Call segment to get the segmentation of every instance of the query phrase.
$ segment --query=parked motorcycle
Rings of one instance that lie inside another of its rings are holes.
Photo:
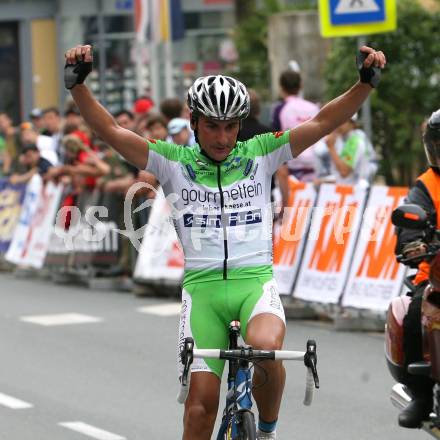
[[[392,376],[399,382],[406,382],[407,375],[428,376],[435,382],[433,389],[433,406],[429,420],[423,423],[422,428],[440,440],[440,231],[429,221],[427,213],[417,205],[407,205],[397,208],[392,215],[392,223],[399,227],[411,229],[423,230],[426,238],[427,252],[416,257],[405,257],[400,254],[397,258],[400,263],[408,265],[413,262],[421,259],[430,263],[429,282],[426,287],[423,294],[421,314],[422,318],[423,361],[412,363],[405,369],[403,343],[403,321],[412,298],[406,295],[394,298],[390,305],[388,310],[385,331],[385,351],[387,363]],[[412,400],[411,393],[405,385],[398,383],[392,388],[391,401],[398,409],[403,410]],[[404,282],[410,290],[415,289],[410,276]]]

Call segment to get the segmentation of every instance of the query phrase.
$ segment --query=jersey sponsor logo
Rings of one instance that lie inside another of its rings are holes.
[[[231,189],[222,191],[225,202],[231,201],[242,200],[260,196],[263,192],[263,188],[261,183],[242,183]],[[189,190],[184,187],[181,191],[181,196],[184,203],[186,205],[197,202],[198,203],[220,203],[220,191],[213,192],[194,189]]]
[[[182,165],[181,168],[182,174],[189,185],[190,187],[194,187],[194,183],[193,182],[190,178],[186,170]]]
[[[228,173],[236,169],[240,168],[241,164],[241,157],[236,157],[231,160],[231,161],[223,163],[226,168],[225,173]]]
[[[198,170],[194,170],[194,171],[197,176],[200,175],[214,175],[215,173],[215,171],[213,170],[205,169],[202,169]]]
[[[236,212],[224,214],[223,218],[227,226],[235,227],[236,226],[243,226],[262,222],[262,216],[261,209],[255,209],[255,210]],[[184,227],[216,228],[222,228],[222,215],[194,214],[184,214],[183,218],[184,220]]]
[[[185,167],[187,171],[190,178],[194,181],[196,180],[196,172],[195,174],[194,170],[190,164],[186,164]]]
[[[207,169],[208,168],[208,164],[199,159],[196,159],[195,163],[201,168],[203,169]]]
[[[186,336],[188,336],[186,331],[188,320],[188,315],[190,312],[190,306],[185,298],[182,303],[181,313],[180,318],[179,331],[178,354],[178,361],[180,366],[181,361],[181,357],[180,357],[185,345],[185,340]]]
[[[259,165],[257,162],[256,165],[252,173],[249,178],[251,179],[249,180],[254,180],[258,169]]]
[[[271,297],[270,302],[271,307],[278,310],[281,310],[281,301],[279,297],[279,295],[275,287],[271,285],[270,289],[270,293]]]
[[[247,162],[247,163],[243,172],[244,176],[248,176],[251,171],[254,161],[251,159],[250,158]]]
[[[240,163],[241,159],[241,157],[237,157],[233,158],[229,161],[228,162],[224,162],[224,166],[227,168],[228,168],[234,164]]]

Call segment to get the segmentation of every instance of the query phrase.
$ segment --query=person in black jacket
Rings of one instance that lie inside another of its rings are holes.
[[[432,114],[426,125],[423,135],[423,141],[429,165],[428,170],[419,177],[411,188],[405,202],[418,205],[426,211],[432,223],[437,225],[437,229],[440,229],[440,109]],[[412,299],[403,323],[404,339],[403,344],[405,359],[405,368],[412,363],[423,360],[421,320],[421,309],[423,293],[428,282],[429,266],[428,262],[415,260],[414,267],[419,269],[414,279],[414,288],[411,293]],[[429,377],[408,375],[404,380],[414,399],[399,416],[399,425],[408,428],[419,428],[423,420],[427,419],[432,408],[432,390],[433,382]],[[423,254],[427,251],[425,232],[420,230],[396,228],[397,237],[396,254],[402,254],[406,257],[416,257]]]

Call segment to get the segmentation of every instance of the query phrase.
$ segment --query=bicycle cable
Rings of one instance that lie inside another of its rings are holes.
[[[253,383],[252,387],[252,391],[260,388],[264,386],[268,381],[268,374],[266,370],[263,366],[259,365],[260,362],[263,362],[263,360],[258,360],[260,361],[255,360],[251,362],[251,365],[250,370],[256,369],[254,368],[256,367],[263,371],[264,377],[264,379],[261,384],[254,385]]]

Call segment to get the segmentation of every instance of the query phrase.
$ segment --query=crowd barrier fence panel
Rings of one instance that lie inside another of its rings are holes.
[[[373,186],[366,209],[360,235],[358,239],[352,263],[348,281],[345,287],[341,302],[342,306],[381,311],[386,311],[392,298],[399,295],[406,272],[406,267],[398,263],[394,254],[397,238],[394,232],[394,227],[390,220],[392,211],[403,203],[404,197],[408,194],[408,189],[403,187]]]
[[[320,187],[316,206],[314,210],[298,277],[294,287],[293,296],[299,299],[315,302],[337,304],[341,296],[347,279],[359,229],[362,221],[362,215],[367,196],[367,189],[362,186],[348,186],[325,184]]]
[[[149,283],[169,285],[179,285],[183,277],[184,259],[183,253],[173,225],[169,216],[171,212],[170,208],[162,190],[159,190],[154,201],[137,260],[134,273],[134,280],[139,283]]]
[[[20,218],[15,230],[14,235],[5,257],[9,261],[17,265],[37,269],[42,269],[49,245],[50,236],[53,230],[54,223],[62,192],[62,186],[49,181],[45,186],[40,175],[34,175],[27,186]]]
[[[14,185],[10,184],[8,178],[2,178],[0,181],[0,254],[3,258],[7,251],[13,238],[14,232],[19,220],[26,188],[25,184]]]
[[[274,272],[282,293],[307,302],[378,311],[384,311],[392,298],[402,291],[405,268],[395,262],[394,249],[396,239],[390,217],[392,210],[403,202],[408,189],[397,187],[373,186],[370,191],[360,186],[321,185],[317,194],[312,184],[295,183],[290,181],[291,193],[283,224],[274,226]],[[130,246],[136,259],[133,277],[136,282],[161,286],[178,286],[183,278],[184,256],[170,217],[170,208],[161,189],[153,203],[138,196],[129,208],[130,225],[126,224],[124,198],[96,191],[82,193],[77,200],[78,214],[69,230],[65,230],[62,223],[54,225],[63,190],[62,186],[50,183],[43,186],[40,176],[35,176],[28,185],[11,185],[7,179],[0,179],[0,254],[17,264],[28,264],[39,269],[43,263],[52,270],[76,271],[96,274],[100,269],[104,273],[121,263],[121,237],[141,246]],[[138,207],[148,206],[133,213]]]
[[[284,211],[282,222],[275,222],[273,233],[274,249],[273,259],[274,275],[277,282],[280,294],[285,295],[291,295],[294,284],[299,271],[300,259],[305,246],[312,213],[316,198],[317,193],[314,186],[303,183],[290,178],[288,182],[290,189],[288,206]]]

